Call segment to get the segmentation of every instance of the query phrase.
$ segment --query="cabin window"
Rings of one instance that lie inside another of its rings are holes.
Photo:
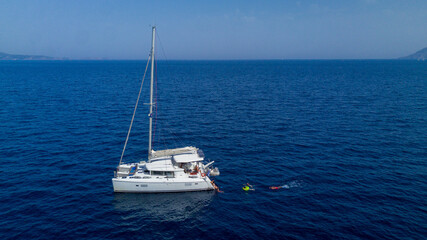
[[[174,176],[174,172],[172,171],[151,171],[151,175],[158,176],[164,176],[173,178]]]

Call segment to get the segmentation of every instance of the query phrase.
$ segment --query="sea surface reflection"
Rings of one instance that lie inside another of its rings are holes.
[[[128,193],[115,193],[113,202],[114,208],[123,214],[122,217],[127,218],[132,218],[136,217],[140,218],[149,219],[152,221],[183,221],[198,214],[204,208],[209,206],[213,197],[216,194],[212,191],[205,191],[201,192],[173,193],[146,194]]]

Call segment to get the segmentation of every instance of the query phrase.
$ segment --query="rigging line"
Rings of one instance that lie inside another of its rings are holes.
[[[156,31],[156,35],[158,40],[160,44],[161,49],[164,56],[167,64],[169,64],[169,61],[166,55],[166,53],[163,47],[163,45],[160,36],[159,37],[158,31]],[[184,146],[183,143],[180,138],[169,129],[166,129],[175,137],[171,139],[174,143],[175,147],[177,147],[176,143],[179,141],[179,143],[180,145],[181,143],[183,147]],[[164,138],[163,141],[165,141]],[[157,62],[156,65],[157,67]],[[177,139],[178,141],[176,141]],[[157,82],[156,83],[157,85]],[[157,108],[157,105],[156,106]]]
[[[129,129],[127,135],[126,139],[122,152],[119,164],[120,166],[124,155],[124,154],[128,141],[131,130],[133,123],[135,115],[138,105],[138,104],[140,97],[142,89],[142,88],[145,78],[149,63],[151,58],[151,53],[148,59],[144,74],[142,80],[141,85],[139,91],[138,97],[135,105],[133,114]]]
[[[161,49],[167,65],[169,64],[169,61],[165,51],[160,37],[158,33],[158,31],[156,31],[156,35],[159,42],[160,46]],[[173,133],[168,129],[167,129],[172,135],[175,135],[176,139],[177,137],[179,142],[181,140]],[[177,141],[173,139],[171,140],[175,141],[174,143],[175,147],[177,147],[176,142]],[[163,139],[163,140],[165,147],[167,147],[165,141],[165,139]],[[156,88],[157,86],[157,81],[156,83]],[[156,66],[157,68],[157,64],[156,62]],[[160,134],[159,137],[160,139]],[[157,105],[156,106],[157,108]]]
[[[168,62],[168,59],[164,50],[163,45],[157,31],[156,30],[156,34],[159,41],[160,45],[161,48],[166,61]]]
[[[176,144],[178,141],[180,145],[181,143],[181,146],[185,146],[181,140],[179,136],[174,133],[169,129],[167,130],[172,134],[174,138],[171,139],[176,143],[174,143],[176,148],[177,145]]]
[[[160,139],[163,141],[163,148],[166,149],[167,149],[167,146],[166,141],[164,136],[163,138]],[[163,131],[162,131],[163,135],[167,135],[163,133],[165,132]]]

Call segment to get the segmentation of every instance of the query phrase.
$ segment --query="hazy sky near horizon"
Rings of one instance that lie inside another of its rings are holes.
[[[249,0],[241,1],[188,1],[86,0],[60,1],[49,0],[0,0],[0,53],[43,55],[76,59],[93,58],[124,59],[146,59],[150,48],[151,25],[155,24],[165,53],[158,56],[169,59],[372,59],[394,58],[407,55],[427,46],[427,0],[360,0],[346,1],[340,0],[308,1],[253,1]]]

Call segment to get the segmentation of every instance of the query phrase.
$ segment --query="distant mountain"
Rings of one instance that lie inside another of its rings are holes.
[[[21,55],[9,54],[0,52],[0,60],[57,60],[57,58],[50,57],[46,56],[36,55]]]
[[[415,53],[408,56],[399,58],[400,59],[417,60],[422,61],[427,60],[427,47],[425,48],[420,50]]]

